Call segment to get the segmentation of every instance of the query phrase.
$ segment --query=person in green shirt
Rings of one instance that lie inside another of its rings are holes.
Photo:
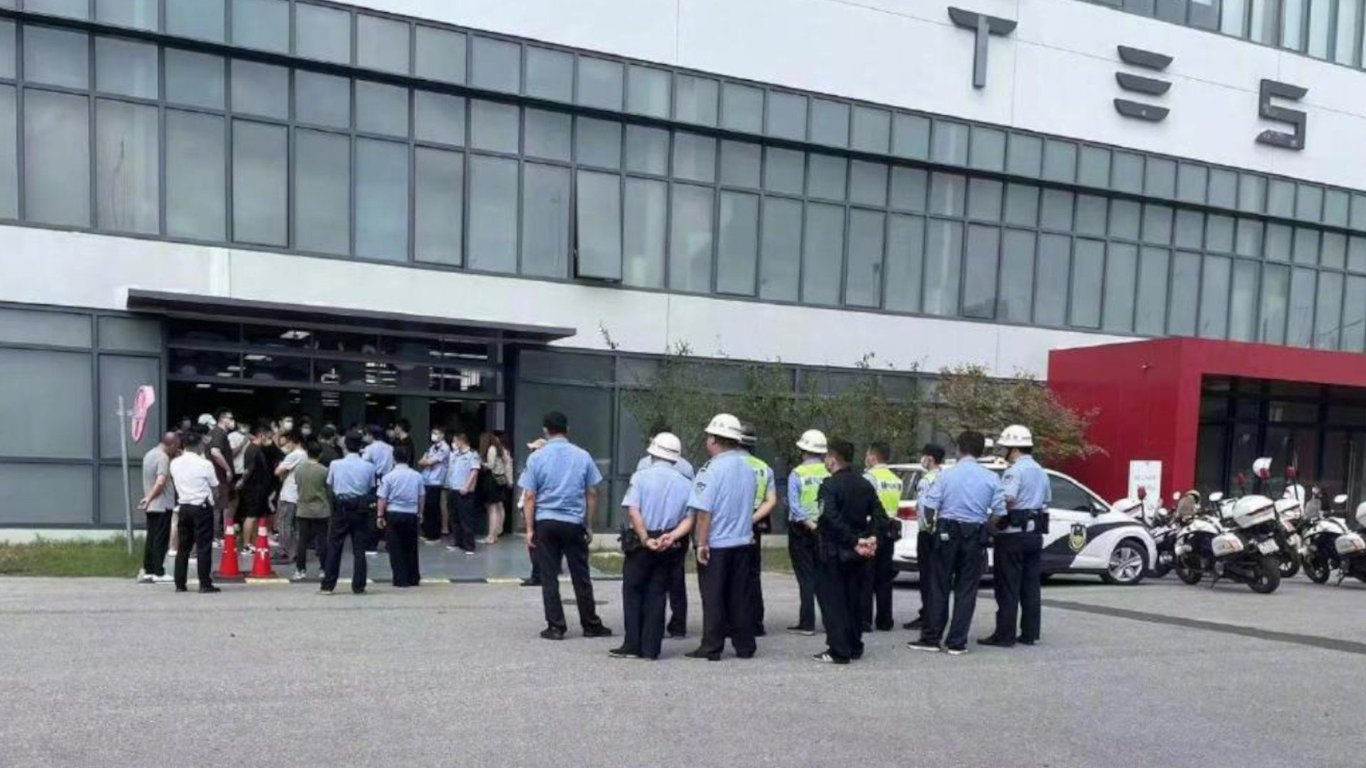
[[[295,517],[298,530],[295,558],[296,569],[291,581],[300,581],[307,577],[307,551],[311,545],[316,552],[320,565],[324,559],[327,535],[332,508],[327,481],[328,470],[320,461],[322,446],[317,442],[310,442],[306,449],[308,459],[295,470],[295,478],[298,488],[298,499]]]

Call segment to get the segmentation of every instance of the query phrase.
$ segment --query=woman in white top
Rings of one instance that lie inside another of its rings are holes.
[[[505,490],[512,485],[510,456],[496,435],[490,432],[483,432],[480,441],[480,454],[488,479],[485,489],[484,498],[488,521],[488,533],[485,543],[490,545],[496,543],[503,530],[505,511],[503,502]]]

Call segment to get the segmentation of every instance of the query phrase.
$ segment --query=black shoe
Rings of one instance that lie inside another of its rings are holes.
[[[754,636],[757,637],[762,637],[766,636],[766,629],[762,626],[760,626],[755,629]]]
[[[1015,640],[1019,643],[1026,646],[1033,646],[1039,641],[1036,639],[1027,639],[1021,635]]]
[[[907,622],[902,627],[907,630],[919,630],[923,629],[924,620],[920,618]]]
[[[522,580],[519,584],[519,586],[524,587],[537,587],[541,586],[541,581],[536,579],[527,578]]]
[[[1008,648],[1014,645],[1014,640],[1006,640],[993,635],[977,639],[978,645]]]
[[[859,650],[852,653],[850,658],[853,660],[860,660],[864,655],[864,650]]]
[[[609,650],[609,656],[614,658],[631,659],[640,659],[642,655],[623,646]]]
[[[745,653],[741,653],[737,652],[735,656],[739,659],[751,659],[755,656],[754,652]]]
[[[883,625],[876,625],[876,631],[883,632],[888,632],[894,630],[894,624],[887,624]]]
[[[799,626],[790,626],[786,629],[787,633],[810,637],[816,634],[814,629]]]
[[[352,591],[354,595],[362,595],[366,594],[366,590],[363,588],[361,589],[353,589]]]
[[[812,657],[818,662],[823,663],[842,665],[846,665],[850,663],[849,659],[843,659],[832,656],[829,652],[823,652]]]
[[[960,656],[966,654],[968,651],[965,646],[949,646],[945,649],[949,656]]]
[[[934,643],[921,639],[917,640],[906,643],[906,647],[916,650],[938,653],[941,649],[939,643]]]
[[[671,631],[667,633],[669,639],[683,639],[687,637],[686,631]]]
[[[217,593],[221,592],[221,589],[217,587],[212,585],[206,586],[200,586],[198,589],[198,593],[203,594],[208,594]]]
[[[175,586],[175,592],[179,593],[183,593],[188,592],[188,588],[185,586]]]
[[[563,640],[565,636],[565,630],[551,627],[548,627],[540,632],[540,637],[549,640]]]
[[[601,624],[588,627],[583,629],[583,634],[585,638],[598,638],[609,637],[613,635],[613,631],[609,628]]]
[[[704,659],[710,661],[720,661],[721,657],[720,654],[710,654],[705,652],[699,648],[693,651],[686,653],[684,657],[691,659]]]
[[[871,633],[875,630],[871,623],[867,623],[862,625],[861,631],[864,633]]]

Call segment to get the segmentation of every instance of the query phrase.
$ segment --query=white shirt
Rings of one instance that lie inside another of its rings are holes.
[[[232,455],[231,463],[233,464],[235,474],[240,477],[245,473],[244,459],[245,447],[247,440],[247,436],[236,430],[228,434],[228,440]]]
[[[296,475],[297,468],[307,460],[307,452],[300,448],[296,448],[284,457],[279,466],[288,470],[280,491],[279,500],[286,503],[298,503],[299,493]]]
[[[175,488],[179,505],[202,506],[209,502],[218,483],[215,467],[210,461],[193,452],[185,452],[170,462],[170,475]]]

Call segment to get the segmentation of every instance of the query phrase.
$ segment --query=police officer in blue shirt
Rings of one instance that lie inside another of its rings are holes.
[[[448,551],[462,550],[467,554],[474,554],[476,548],[474,522],[477,506],[476,487],[481,463],[477,452],[471,449],[467,434],[458,430],[452,434],[450,455],[447,468],[446,487],[447,508],[452,544],[446,547]]]
[[[694,480],[695,470],[691,463],[684,457],[680,455],[677,461],[672,464],[672,468],[689,480]],[[634,471],[640,471],[649,467],[655,462],[655,457],[649,454],[647,449],[647,455],[640,458]],[[674,434],[670,427],[656,424],[650,431],[649,437],[651,441],[661,433]]]
[[[1004,495],[1000,481],[994,472],[980,465],[977,460],[985,452],[985,436],[975,431],[965,431],[957,437],[958,459],[956,464],[943,472],[919,503],[922,514],[932,514],[935,520],[935,538],[933,564],[935,569],[930,608],[920,639],[907,644],[912,649],[936,652],[941,651],[941,641],[950,655],[960,655],[967,652],[967,635],[975,609],[977,590],[982,572],[988,519],[1005,515]],[[952,621],[946,638],[944,632],[948,617],[950,587],[954,590]]]
[[[681,638],[687,635],[687,614],[686,557],[678,558],[675,572],[670,577],[668,599],[670,615],[667,626],[668,637]],[[690,481],[694,479],[695,469],[682,455],[673,465],[674,469]],[[660,433],[673,433],[672,428],[657,422],[650,430],[651,441]],[[648,454],[641,458],[636,467],[637,472],[649,467],[655,459]],[[684,540],[681,547],[686,550],[689,542]]]
[[[922,630],[928,614],[928,605],[932,602],[934,570],[932,566],[934,537],[933,518],[926,516],[924,505],[918,505],[917,521],[918,525],[916,545],[918,570],[918,590],[921,600],[917,618],[903,625],[904,629],[916,631]],[[921,450],[921,461],[922,472],[917,484],[916,499],[924,499],[928,494],[929,489],[938,480],[946,453],[943,446],[928,442]]]
[[[367,582],[367,563],[364,550],[373,537],[370,530],[369,503],[375,485],[376,473],[374,465],[360,457],[364,438],[358,433],[347,434],[344,443],[346,456],[330,464],[328,468],[327,483],[336,498],[330,523],[328,543],[320,594],[331,595],[338,580],[342,551],[349,536],[351,543],[353,559],[352,591],[356,594],[364,593]]]
[[[418,586],[420,582],[418,554],[419,520],[425,494],[423,476],[408,466],[411,460],[410,449],[405,445],[400,445],[394,449],[395,466],[380,482],[377,493],[378,501],[377,526],[386,533],[387,548],[391,566],[393,587],[401,588]]]
[[[1033,457],[1033,441],[1031,432],[1025,426],[1013,425],[1003,431],[997,445],[1005,450],[1010,466],[1004,473],[1003,484],[1007,515],[998,519],[994,537],[993,585],[997,606],[995,630],[990,636],[978,639],[980,644],[1008,648],[1018,642],[1032,646],[1040,637],[1041,607],[1041,555],[1043,536],[1048,528],[1048,510],[1051,500],[1051,486],[1047,475]],[[1017,638],[1017,617],[1019,621],[1019,634]]]
[[[451,449],[446,441],[445,431],[435,426],[430,433],[430,446],[419,462],[424,485],[424,505],[422,517],[422,537],[429,543],[437,543],[449,530],[449,520],[443,520],[443,492]]]
[[[693,516],[689,514],[687,504],[692,485],[675,467],[681,455],[681,440],[670,432],[659,432],[652,440],[647,451],[653,462],[647,467],[634,473],[622,504],[628,511],[629,531],[623,532],[622,541],[626,556],[622,584],[625,637],[623,644],[610,652],[613,657],[658,659],[665,628],[665,604],[670,579],[686,554],[687,536],[693,525]]]
[[[562,640],[567,630],[558,581],[562,559],[567,563],[575,594],[580,621],[585,637],[605,637],[613,634],[597,617],[588,562],[588,546],[591,539],[592,518],[597,504],[597,486],[602,480],[602,475],[588,452],[568,441],[568,418],[560,412],[550,412],[542,420],[546,444],[530,456],[518,484],[524,491],[524,517],[527,533],[527,546],[537,553],[547,628],[539,634],[543,639]]]
[[[749,560],[754,555],[751,548],[754,505],[757,485],[754,472],[745,460],[746,454],[739,448],[744,434],[739,420],[731,414],[718,414],[708,424],[706,447],[711,458],[695,479],[687,505],[696,515],[695,527],[696,552],[703,609],[703,636],[700,646],[686,656],[719,662],[728,633],[738,658],[752,658],[756,649],[750,590]]]

